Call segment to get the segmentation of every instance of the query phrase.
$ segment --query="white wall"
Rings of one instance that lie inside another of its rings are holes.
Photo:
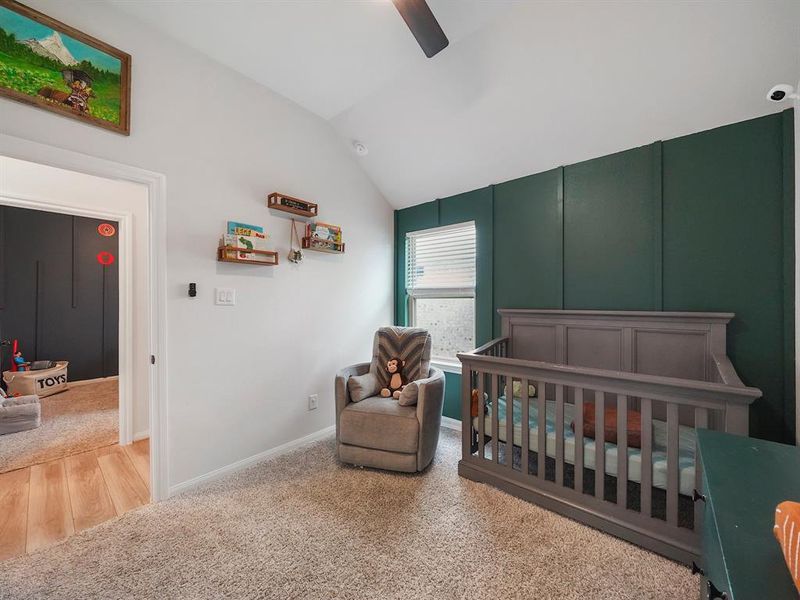
[[[168,376],[169,464],[171,486],[334,424],[333,379],[336,368],[369,357],[373,329],[391,321],[393,212],[327,123],[253,82],[100,3],[30,0],[28,4],[130,53],[133,58],[132,134],[128,138],[0,98],[0,132],[164,173],[167,179]],[[319,202],[321,219],[343,225],[348,254],[337,256],[309,252],[303,264],[296,266],[284,260],[289,246],[289,220],[269,213],[264,204],[267,192],[278,191]],[[272,237],[271,246],[280,251],[282,264],[275,268],[216,263],[214,249],[228,219],[263,224]],[[236,307],[214,307],[212,295],[214,286],[236,287]],[[319,393],[320,409],[307,412],[307,394]],[[188,282],[198,283],[198,298],[187,298]],[[279,52],[265,44],[264,51]]]
[[[148,276],[148,221],[147,190],[145,186],[125,181],[116,181],[0,156],[0,204],[4,204],[3,195],[12,198],[38,201],[70,208],[78,207],[87,210],[130,214],[132,222],[132,255],[129,259],[132,267],[133,304],[132,308],[133,326],[133,351],[135,356],[145,357],[149,354],[148,327],[149,299]],[[149,430],[149,416],[147,392],[149,383],[147,361],[141,359],[133,363],[131,407],[133,419],[132,433],[138,437]]]

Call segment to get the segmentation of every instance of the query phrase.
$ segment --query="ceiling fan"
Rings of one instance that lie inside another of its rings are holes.
[[[397,9],[427,57],[431,58],[448,46],[449,41],[425,0],[392,0]]]

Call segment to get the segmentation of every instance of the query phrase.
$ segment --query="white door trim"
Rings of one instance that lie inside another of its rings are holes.
[[[0,155],[100,177],[127,181],[145,185],[148,191],[149,245],[148,279],[150,292],[149,313],[149,341],[150,353],[156,360],[149,370],[149,406],[151,481],[151,496],[154,502],[166,498],[169,491],[169,449],[166,375],[167,371],[166,296],[166,177],[162,174],[76,152],[0,133]],[[132,269],[128,268],[132,249],[130,226],[133,217],[128,213],[101,213],[49,203],[44,199],[16,198],[11,202],[28,203],[28,207],[80,215],[120,220],[121,271],[120,284],[130,291],[132,283]],[[120,293],[120,339],[131,340],[132,306],[128,297]],[[120,410],[120,433],[132,442],[132,403],[128,401],[124,410]],[[130,349],[120,346],[120,370],[132,375],[133,360],[149,360],[150,357],[133,357]],[[132,376],[127,376],[119,397],[130,398]]]

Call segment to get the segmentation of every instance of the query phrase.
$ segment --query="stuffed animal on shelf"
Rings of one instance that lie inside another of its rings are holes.
[[[380,393],[382,397],[392,397],[398,399],[406,383],[403,372],[403,368],[406,363],[398,358],[390,358],[386,364],[386,369],[389,374],[389,382],[388,387],[381,389]]]

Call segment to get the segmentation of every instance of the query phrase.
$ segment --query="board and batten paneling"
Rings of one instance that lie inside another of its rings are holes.
[[[563,307],[563,168],[545,172],[510,181],[494,186],[494,283],[493,288],[494,306],[498,308],[548,308],[559,309]],[[495,314],[493,318],[495,336],[500,332],[500,316]]]
[[[794,434],[794,243],[793,110],[787,111],[622,152],[491,186],[491,195],[480,190],[396,211],[398,324],[406,324],[404,279],[405,232],[439,225],[442,205],[451,210],[460,201],[459,220],[485,221],[488,207],[492,210],[492,269],[489,281],[479,273],[479,290],[491,288],[493,333],[500,334],[495,308],[538,308],[721,311],[737,313],[729,329],[728,353],[746,384],[761,388],[765,395],[751,407],[751,434],[776,441],[792,441]],[[460,419],[459,376],[448,374],[445,415]],[[483,313],[479,311],[477,329],[486,331]]]
[[[765,395],[751,406],[751,431],[754,436],[786,440],[790,438],[784,403],[792,400],[791,390],[784,390],[783,336],[791,335],[784,327],[784,285],[793,285],[784,281],[784,204],[782,163],[783,143],[781,115],[770,116],[663,142],[664,215],[664,309],[669,310],[725,310],[737,314],[728,327],[728,353],[744,383],[761,388]]]
[[[69,360],[69,379],[75,381],[118,375],[118,261],[104,267],[98,263],[97,253],[108,250],[118,259],[118,237],[101,237],[97,231],[100,220],[63,214],[5,206],[0,206],[2,232],[0,250],[2,268],[0,278],[4,292],[4,301],[0,310],[0,333],[3,339],[18,339],[24,356],[28,360]],[[7,351],[3,356],[3,368],[8,368],[10,358]]]
[[[655,190],[659,175],[656,161],[656,145],[650,145],[564,167],[564,309],[652,310],[660,308],[660,292],[654,267],[659,250],[655,226],[660,203]]]

